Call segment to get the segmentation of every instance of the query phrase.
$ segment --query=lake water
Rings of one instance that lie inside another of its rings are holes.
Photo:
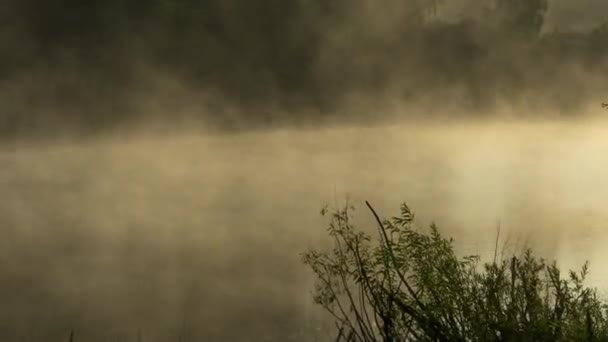
[[[421,227],[435,221],[446,235],[454,236],[459,252],[491,255],[499,221],[501,229],[501,244],[507,253],[531,246],[546,258],[556,258],[563,267],[576,267],[590,259],[592,285],[602,286],[608,274],[605,246],[608,241],[608,139],[604,122],[585,123],[417,124],[362,128],[337,128],[318,130],[287,130],[228,135],[170,134],[159,137],[148,134],[104,138],[77,143],[12,144],[0,150],[0,268],[0,302],[13,309],[0,314],[0,332],[6,341],[31,336],[42,340],[63,336],[66,329],[75,328],[83,339],[98,340],[110,336],[134,336],[139,331],[149,341],[175,339],[180,335],[209,340],[300,340],[316,328],[313,317],[317,315],[311,303],[312,277],[301,264],[299,253],[325,240],[325,219],[318,214],[323,204],[343,203],[347,195],[356,208],[358,223],[365,227],[374,224],[363,208],[367,199],[385,216],[397,214],[400,201],[406,201],[415,211]]]

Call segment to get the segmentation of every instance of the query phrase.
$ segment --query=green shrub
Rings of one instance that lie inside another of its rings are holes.
[[[333,241],[333,249],[326,252],[312,250],[303,254],[303,261],[315,274],[317,279],[314,301],[332,315],[338,330],[336,341],[608,341],[607,306],[598,298],[596,290],[582,285],[589,269],[585,263],[580,272],[570,271],[568,277],[564,277],[554,262],[550,264],[526,250],[522,255],[482,264],[478,256],[457,257],[453,248],[453,240],[442,237],[434,223],[426,233],[414,227],[414,215],[406,204],[402,204],[400,215],[389,220],[381,220],[370,204],[365,202],[378,225],[378,238],[374,239],[368,234],[355,228],[352,222],[352,206],[347,206],[332,213],[328,231]]]

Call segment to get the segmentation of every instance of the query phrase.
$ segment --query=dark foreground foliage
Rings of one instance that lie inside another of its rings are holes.
[[[563,275],[555,264],[536,257],[527,249],[522,255],[482,264],[478,256],[458,257],[453,250],[452,239],[443,238],[434,224],[427,233],[414,227],[414,216],[406,204],[402,204],[400,215],[389,220],[381,220],[370,204],[365,202],[378,225],[378,238],[374,239],[368,234],[355,228],[352,223],[352,207],[348,206],[332,214],[328,230],[334,242],[333,250],[328,252],[310,251],[304,254],[303,261],[315,272],[317,279],[315,301],[334,317],[338,331],[337,341],[600,341],[608,341],[608,307],[598,297],[596,291],[583,285],[588,269],[586,263],[580,272],[570,271],[567,276]]]

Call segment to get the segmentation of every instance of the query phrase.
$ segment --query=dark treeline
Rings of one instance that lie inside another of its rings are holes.
[[[0,34],[3,48],[0,57],[1,93],[4,109],[2,130],[7,132],[23,131],[54,122],[80,127],[105,127],[134,117],[137,105],[128,100],[137,91],[147,94],[145,78],[150,70],[174,77],[195,94],[219,94],[225,102],[237,106],[246,105],[249,113],[230,120],[264,123],[271,119],[283,119],[280,114],[264,114],[270,102],[284,109],[311,107],[321,116],[335,109],[345,97],[364,92],[369,97],[390,92],[392,99],[423,102],[426,97],[437,97],[473,108],[494,105],[497,99],[527,103],[530,96],[543,104],[554,103],[560,110],[571,111],[596,88],[581,76],[588,72],[596,75],[606,70],[606,26],[586,32],[543,32],[544,20],[550,5],[546,0],[485,0],[459,17],[442,14],[443,3],[438,0],[385,0],[378,2],[334,0],[268,0],[246,1],[226,0],[76,1],[6,0],[0,9]],[[538,92],[542,87],[544,99],[538,99]]]

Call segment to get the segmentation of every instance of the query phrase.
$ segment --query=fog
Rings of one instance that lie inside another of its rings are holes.
[[[420,228],[436,222],[444,234],[453,237],[459,254],[492,255],[499,225],[501,253],[517,253],[527,247],[569,269],[590,260],[590,283],[604,289],[608,266],[604,266],[608,194],[602,181],[608,172],[605,112],[600,107],[608,88],[608,27],[605,22],[606,1],[532,0],[460,1],[382,0],[380,5],[367,1],[300,1],[157,0],[148,2],[7,0],[0,7],[0,305],[0,341],[65,341],[73,329],[77,341],[320,341],[332,335],[334,325],[312,302],[313,277],[299,260],[301,251],[327,246],[326,219],[318,214],[324,205],[341,206],[347,198],[356,208],[356,224],[367,230],[374,224],[363,205],[368,199],[383,216],[393,216],[403,200],[415,210]]]
[[[135,124],[149,124],[151,120],[170,128],[185,121],[220,131],[267,129],[272,125],[297,127],[337,121],[349,124],[374,121],[384,124],[387,118],[386,106],[407,104],[408,110],[396,111],[401,118],[412,116],[462,118],[493,116],[504,107],[520,108],[511,112],[524,119],[543,117],[548,113],[572,118],[582,114],[589,103],[599,104],[608,85],[604,76],[608,70],[608,29],[604,23],[605,1],[594,0],[574,2],[563,0],[487,0],[483,1],[383,0],[378,4],[367,1],[263,0],[248,2],[221,0],[156,0],[148,2],[127,2],[118,0],[90,1],[87,6],[75,1],[7,0],[0,9],[0,34],[2,53],[0,57],[0,139],[52,137],[60,135],[92,136]]]
[[[299,253],[311,247],[324,247],[326,219],[318,214],[324,204],[341,205],[347,197],[357,208],[357,223],[365,230],[374,224],[361,204],[368,199],[385,216],[396,214],[400,201],[406,201],[415,211],[421,228],[435,221],[446,235],[454,236],[459,253],[488,255],[493,252],[497,223],[501,223],[501,245],[507,254],[531,246],[544,257],[557,259],[564,267],[578,267],[587,259],[591,261],[591,285],[602,284],[608,272],[604,263],[607,215],[603,207],[608,195],[603,189],[603,177],[608,171],[608,163],[601,160],[608,150],[605,120],[539,122],[499,121],[488,123],[405,123],[367,127],[281,130],[235,134],[202,134],[191,131],[108,136],[79,143],[13,144],[0,152],[2,200],[0,204],[3,232],[0,251],[1,300],[4,307],[0,330],[5,341],[62,339],[73,328],[81,339],[94,341],[120,337],[134,340],[139,331],[146,341],[189,340],[312,340],[320,334],[316,329],[323,326],[320,313],[311,306],[312,275],[300,262]]]

